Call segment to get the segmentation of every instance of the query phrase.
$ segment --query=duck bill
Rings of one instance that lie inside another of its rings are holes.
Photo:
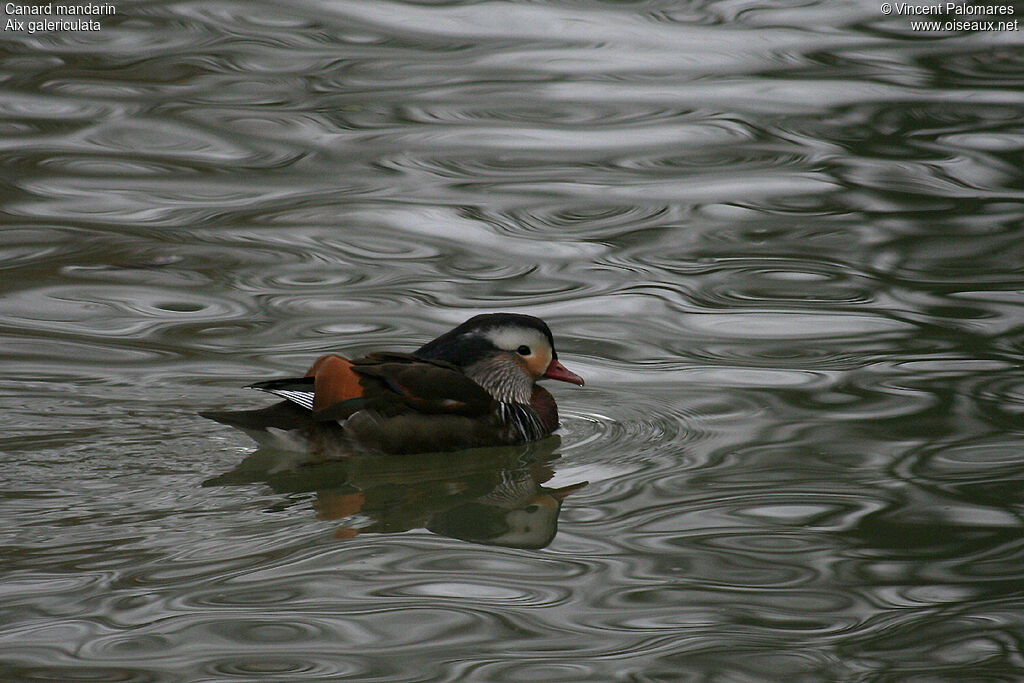
[[[584,380],[580,377],[567,369],[562,365],[556,359],[552,359],[545,372],[543,378],[573,383],[584,387]]]

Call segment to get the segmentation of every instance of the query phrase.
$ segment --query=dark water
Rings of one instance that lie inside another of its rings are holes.
[[[1024,678],[1024,32],[918,32],[870,2],[359,2],[354,0],[121,2],[99,32],[0,33],[0,479],[0,679],[14,681],[332,680],[389,681],[1010,681]],[[242,384],[299,371],[322,351],[408,350],[471,315],[496,309],[541,315],[553,326],[563,362],[588,380],[587,388],[554,387],[564,417],[561,439],[518,451],[352,463],[271,474],[244,436],[196,417],[195,410],[266,404]],[[542,522],[528,538],[507,535],[524,514]]]

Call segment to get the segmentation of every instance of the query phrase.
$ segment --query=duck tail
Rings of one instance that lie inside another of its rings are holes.
[[[292,430],[306,429],[311,426],[314,422],[309,411],[289,401],[282,401],[266,408],[240,411],[201,411],[199,416],[249,432],[263,432],[269,429]]]

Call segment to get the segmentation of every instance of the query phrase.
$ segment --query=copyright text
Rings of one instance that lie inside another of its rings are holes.
[[[953,2],[926,4],[913,4],[906,2],[882,2],[879,10],[883,16],[913,17],[909,24],[912,31],[1020,31],[1020,19],[1011,19],[1015,9],[1013,5],[972,5]]]

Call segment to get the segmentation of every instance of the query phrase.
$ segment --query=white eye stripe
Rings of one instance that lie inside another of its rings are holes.
[[[510,351],[517,351],[522,346],[527,346],[533,355],[539,350],[549,348],[547,338],[539,331],[528,328],[514,327],[500,327],[487,330],[483,335],[488,339],[499,349]]]

